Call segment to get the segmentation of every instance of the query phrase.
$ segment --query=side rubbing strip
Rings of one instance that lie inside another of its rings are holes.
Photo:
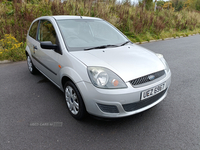
[[[44,67],[48,70],[55,75],[58,75],[50,69],[36,58],[36,57],[32,55],[32,59],[33,58]]]

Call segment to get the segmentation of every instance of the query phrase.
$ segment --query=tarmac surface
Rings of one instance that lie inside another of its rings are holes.
[[[41,74],[33,76],[29,72],[25,61],[6,64],[0,64],[0,150],[67,150],[158,150],[178,149],[187,150],[200,150],[200,35],[196,35],[189,37],[181,38],[142,44],[141,46],[149,49],[157,53],[163,54],[169,65],[172,72],[172,82],[166,98],[156,106],[142,113],[124,118],[112,120],[105,120],[99,119],[89,116],[83,121],[78,121],[71,117],[66,106],[63,93],[54,85]]]

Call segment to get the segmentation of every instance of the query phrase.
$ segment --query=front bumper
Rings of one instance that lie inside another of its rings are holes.
[[[128,82],[126,83],[128,87],[129,88],[121,89],[101,89],[94,87],[91,83],[85,82],[80,82],[76,84],[81,94],[86,107],[87,112],[93,115],[101,117],[114,118],[116,118],[128,116],[139,113],[148,109],[154,106],[160,102],[166,97],[168,89],[171,83],[171,73],[170,71],[166,74],[165,78],[163,78],[157,82],[144,86],[135,88]],[[154,96],[142,101],[140,100],[141,94],[141,92],[154,87],[165,82],[166,82],[166,90],[163,91]]]

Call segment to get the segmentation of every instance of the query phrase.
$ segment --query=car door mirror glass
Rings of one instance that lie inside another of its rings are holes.
[[[40,43],[41,48],[46,49],[51,49],[56,50],[58,46],[56,44],[52,44],[52,42],[50,41],[45,41]]]

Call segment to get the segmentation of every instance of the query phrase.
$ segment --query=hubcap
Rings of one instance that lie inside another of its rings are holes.
[[[65,97],[67,104],[68,107],[71,113],[75,115],[78,114],[79,110],[79,104],[77,96],[74,90],[71,86],[67,86],[65,90]]]
[[[31,73],[33,69],[31,58],[30,60],[30,56],[28,56],[27,59],[28,67],[30,71]]]

